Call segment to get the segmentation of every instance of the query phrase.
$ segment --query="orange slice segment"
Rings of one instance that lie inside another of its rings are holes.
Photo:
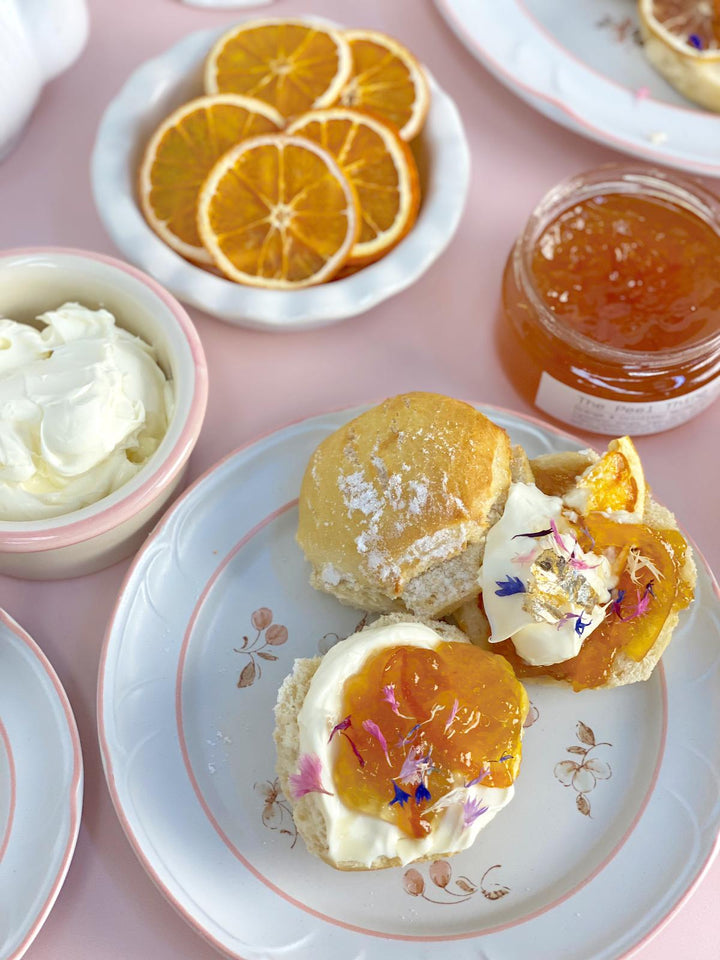
[[[311,22],[285,20],[257,20],[244,23],[220,37],[208,55],[205,66],[205,88],[208,93],[233,92],[258,98],[272,105],[285,117],[294,117],[310,109],[328,106],[335,102],[350,75],[351,57],[348,45],[340,32]]]
[[[139,177],[139,198],[143,212],[149,224],[168,245],[185,257],[200,263],[212,263],[212,258],[203,245],[197,229],[197,199],[201,187],[215,163],[229,149],[243,139],[263,133],[276,131],[283,126],[283,119],[277,111],[261,101],[232,94],[223,94],[198,98],[181,106],[163,121],[149,141],[141,163]]]
[[[326,110],[309,112],[289,126],[288,133],[312,139],[333,155],[355,189],[360,206],[361,225],[359,238],[349,254],[348,265],[360,266],[377,260],[398,243],[408,232],[416,219],[420,196],[418,173],[411,151],[390,126],[375,118],[352,109],[337,107]]]
[[[198,202],[198,226],[203,242],[224,274],[237,282],[275,289],[295,289],[328,280],[343,266],[357,238],[360,222],[357,200],[351,185],[332,156],[316,144],[303,138],[268,134],[240,143],[219,160],[203,185]]]
[[[643,39],[643,50],[647,58],[662,76],[687,98],[711,110],[720,111],[720,0],[639,0],[638,7],[640,29]]]
[[[633,519],[642,519],[646,497],[646,486],[641,461],[632,440],[626,436],[610,442],[606,453],[578,477],[575,490],[565,497],[566,502],[584,514],[599,511],[623,511],[632,515]]]
[[[345,31],[344,35],[350,47],[352,58],[352,75],[342,91],[339,102],[343,105],[367,111],[391,123],[398,131],[403,140],[409,141],[419,133],[425,120],[430,102],[429,86],[421,65],[407,49],[395,40],[381,33],[357,29]]]

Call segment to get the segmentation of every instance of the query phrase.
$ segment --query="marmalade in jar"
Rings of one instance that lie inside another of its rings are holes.
[[[512,251],[505,270],[503,294],[505,312],[500,329],[501,354],[516,385],[545,412],[583,429],[603,433],[652,433],[678,425],[706,408],[720,392],[720,201],[700,185],[649,168],[603,168],[556,186],[541,202]]]
[[[431,649],[410,645],[388,647],[374,654],[343,686],[341,720],[333,733],[343,737],[336,754],[333,771],[336,793],[347,807],[393,823],[408,836],[419,838],[429,833],[435,813],[442,808],[442,799],[452,790],[482,782],[483,786],[504,788],[512,785],[520,768],[522,728],[529,708],[527,695],[505,659],[467,643],[444,641]]]

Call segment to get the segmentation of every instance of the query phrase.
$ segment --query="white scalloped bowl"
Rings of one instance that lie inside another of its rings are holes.
[[[67,248],[34,248],[0,251],[0,303],[6,316],[28,323],[45,310],[73,300],[93,308],[104,306],[114,315],[119,325],[142,338],[156,349],[159,363],[173,383],[174,408],[167,431],[156,451],[129,481],[98,502],[53,518],[22,521],[0,521],[0,574],[32,579],[59,579],[95,572],[130,555],[138,548],[181,482],[201,428],[207,401],[207,369],[202,345],[191,319],[178,301],[152,279],[128,264],[100,254]]]
[[[383,259],[349,277],[296,291],[274,291],[240,285],[189,263],[167,246],[147,225],[136,199],[137,172],[143,148],[155,128],[174,108],[202,92],[202,65],[209,48],[226,27],[193,33],[156,58],[144,63],[132,74],[106,110],[100,124],[91,161],[92,187],[97,208],[104,226],[123,255],[156,278],[183,301],[221,319],[242,326],[277,330],[303,329],[329,324],[364,312],[415,282],[445,249],[454,234],[463,211],[469,185],[470,165],[469,150],[458,108],[429,75],[432,102],[424,129],[413,145],[419,167],[423,198],[417,222],[404,240]]]

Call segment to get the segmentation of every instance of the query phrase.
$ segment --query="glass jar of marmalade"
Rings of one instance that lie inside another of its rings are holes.
[[[499,339],[509,373],[522,393],[549,415],[587,431],[617,435],[654,433],[679,425],[705,409],[720,394],[720,199],[698,182],[645,167],[612,165],[571,178],[552,189],[538,204],[508,258],[503,281],[504,317]]]

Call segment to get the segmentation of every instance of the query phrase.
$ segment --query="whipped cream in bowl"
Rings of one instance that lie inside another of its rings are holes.
[[[0,253],[0,573],[40,579],[73,576],[101,568],[126,556],[139,544],[180,481],[200,429],[207,399],[207,370],[199,338],[186,312],[160,285],[132,267],[103,256],[76,250],[30,250]]]
[[[173,386],[157,363],[153,347],[117,325],[114,317],[107,309],[92,310],[77,303],[68,303],[38,316],[43,329],[0,316],[0,520],[38,520],[65,514],[99,501],[131,479],[155,453],[167,429],[173,407]]]

